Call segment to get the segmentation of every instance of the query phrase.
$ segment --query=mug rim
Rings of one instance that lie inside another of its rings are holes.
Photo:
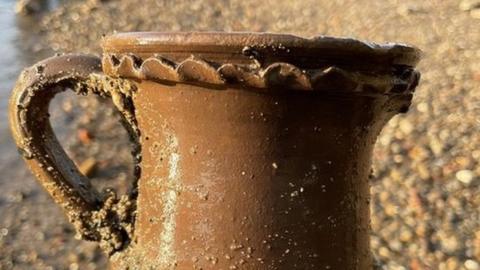
[[[125,53],[144,54],[167,53],[192,53],[224,54],[236,55],[244,53],[246,49],[251,47],[269,50],[276,54],[284,52],[291,53],[292,57],[298,54],[314,57],[318,60],[326,60],[334,62],[360,62],[367,61],[373,64],[388,65],[402,65],[414,67],[420,60],[422,56],[422,51],[414,46],[398,43],[387,43],[383,44],[363,41],[354,38],[326,36],[302,37],[296,35],[264,32],[124,32],[110,35],[103,38],[101,45],[105,53]]]
[[[202,85],[208,87],[218,87],[237,86],[250,89],[272,89],[313,90],[321,92],[347,92],[365,95],[412,95],[421,75],[413,68],[421,58],[421,51],[415,47],[393,43],[381,44],[369,43],[350,38],[339,38],[323,36],[307,38],[284,34],[236,32],[232,33],[218,32],[131,32],[115,34],[104,38],[102,42],[104,53],[102,59],[102,70],[109,76],[153,81],[163,83],[182,83]]]

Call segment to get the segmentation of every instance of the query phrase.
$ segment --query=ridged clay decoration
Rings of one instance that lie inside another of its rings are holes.
[[[103,69],[106,74],[115,77],[128,78],[161,82],[170,82],[207,84],[220,86],[237,84],[258,89],[275,88],[280,88],[296,90],[315,91],[355,92],[367,94],[409,94],[413,92],[419,81],[419,73],[412,68],[404,66],[397,70],[393,69],[390,74],[374,74],[357,71],[352,71],[333,66],[320,69],[311,69],[303,70],[291,64],[283,62],[273,63],[264,68],[256,66],[227,63],[222,64],[209,62],[192,56],[180,62],[176,63],[158,55],[153,56],[143,60],[138,56],[131,54],[116,55],[112,54],[104,54],[102,61]]]

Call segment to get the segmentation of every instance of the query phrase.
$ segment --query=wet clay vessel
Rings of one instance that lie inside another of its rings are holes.
[[[38,63],[21,74],[11,98],[10,111],[11,128],[20,152],[42,185],[62,207],[82,238],[97,241],[109,256],[113,269],[254,269],[372,269],[369,245],[369,179],[372,149],[377,136],[384,125],[394,114],[407,112],[420,74],[413,69],[420,57],[418,49],[398,44],[376,45],[355,40],[321,37],[306,39],[295,36],[259,33],[122,33],[103,39],[103,56],[71,55],[56,56]],[[129,194],[118,195],[113,191],[96,192],[63,151],[50,128],[48,114],[49,100],[66,88],[81,94],[95,94],[112,99],[122,116],[131,138],[136,165],[133,187]]]

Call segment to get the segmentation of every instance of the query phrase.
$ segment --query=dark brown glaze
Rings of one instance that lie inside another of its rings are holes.
[[[142,148],[138,191],[119,200],[112,195],[103,200],[89,188],[83,192],[77,185],[77,174],[56,178],[40,167],[45,142],[41,136],[54,137],[41,114],[27,115],[27,131],[41,134],[25,143],[30,133],[23,134],[25,113],[45,110],[49,105],[42,104],[14,107],[20,104],[29,104],[30,98],[47,104],[53,94],[40,98],[39,93],[50,93],[51,86],[65,81],[50,74],[47,81],[22,76],[12,99],[12,128],[19,147],[28,153],[37,153],[26,160],[59,204],[63,204],[71,198],[80,199],[78,203],[65,206],[67,213],[88,213],[79,220],[91,220],[105,226],[91,226],[87,229],[109,254],[113,269],[213,269],[279,270],[302,269],[372,269],[369,245],[369,177],[372,149],[378,134],[386,122],[395,114],[407,111],[420,74],[413,69],[421,55],[417,49],[403,45],[377,45],[354,40],[319,37],[308,39],[293,36],[261,33],[123,33],[104,38],[102,66],[106,75],[99,75],[97,69],[81,72],[81,76],[74,76],[77,64],[83,71],[82,60],[69,65],[51,60],[45,65],[52,74],[66,69],[68,75],[65,82],[74,82],[94,92],[109,95],[130,124],[137,151]],[[54,170],[61,172],[72,168],[64,155],[49,162],[56,163]]]

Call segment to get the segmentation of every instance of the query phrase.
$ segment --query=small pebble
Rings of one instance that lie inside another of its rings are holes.
[[[84,128],[80,128],[77,132],[77,136],[81,143],[85,145],[91,144],[93,137],[90,131],[89,130]]]
[[[410,134],[414,129],[414,128],[412,124],[409,120],[405,119],[402,119],[399,124],[399,126],[400,130],[406,134]]]
[[[98,163],[96,159],[92,158],[88,158],[82,162],[79,167],[79,171],[84,175],[88,177],[91,176],[95,169]]]
[[[22,15],[32,15],[38,13],[46,8],[45,3],[45,1],[33,0],[18,0],[16,5],[15,8],[15,12]]]
[[[7,228],[2,228],[0,231],[0,235],[3,236],[3,237],[8,235],[9,231]]]
[[[465,268],[469,270],[476,270],[480,269],[480,264],[477,262],[473,260],[469,259],[470,260],[466,260],[464,264]]]
[[[480,19],[480,8],[476,9],[470,11],[470,15],[471,17],[476,19]]]
[[[463,11],[469,11],[471,10],[480,8],[480,0],[462,0],[459,5],[459,9]]]
[[[468,170],[461,170],[457,172],[456,173],[455,175],[457,180],[465,184],[470,184],[474,177],[474,175],[472,171]]]

